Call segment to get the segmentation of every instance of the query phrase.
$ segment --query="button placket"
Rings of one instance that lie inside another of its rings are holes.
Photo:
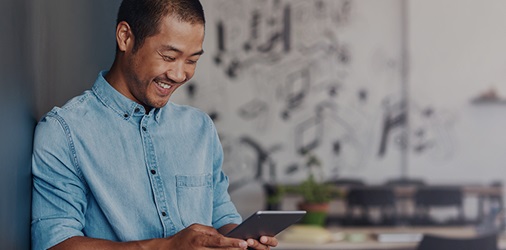
[[[155,198],[155,205],[158,211],[164,230],[164,237],[166,237],[174,230],[174,226],[171,221],[168,211],[166,196],[164,189],[163,181],[161,177],[158,172],[158,165],[156,159],[154,144],[153,144],[151,136],[148,129],[148,122],[151,116],[145,115],[141,120],[140,127],[145,149],[146,165],[149,174],[150,174],[149,178],[151,183],[151,187]]]

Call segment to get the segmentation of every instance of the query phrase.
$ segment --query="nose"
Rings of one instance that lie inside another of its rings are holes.
[[[182,83],[186,81],[187,75],[186,77],[186,72],[183,65],[180,63],[175,63],[167,72],[167,77],[172,81],[175,83]]]

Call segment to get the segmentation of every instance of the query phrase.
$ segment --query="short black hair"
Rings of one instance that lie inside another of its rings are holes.
[[[193,24],[201,24],[205,25],[205,20],[203,8],[199,0],[123,0],[118,11],[117,24],[123,21],[127,22],[131,28],[134,38],[134,43],[133,52],[135,52],[144,42],[146,38],[155,35],[159,33],[159,25],[162,18],[168,15],[172,15],[182,22],[189,22]]]

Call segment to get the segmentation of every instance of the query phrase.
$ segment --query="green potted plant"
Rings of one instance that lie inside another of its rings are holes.
[[[302,196],[303,200],[298,205],[299,209],[307,211],[307,215],[303,218],[302,223],[323,226],[327,217],[329,207],[329,203],[334,195],[332,185],[323,182],[323,173],[321,167],[321,162],[316,155],[311,152],[305,152],[306,160],[306,165],[309,170],[308,178],[297,186],[294,187],[294,191]]]
[[[329,204],[332,199],[339,195],[332,185],[323,182],[323,172],[321,168],[321,162],[316,155],[308,151],[302,153],[306,158],[305,164],[309,170],[308,177],[304,181],[297,185],[288,185],[264,184],[264,190],[267,195],[266,200],[267,208],[270,210],[279,210],[281,201],[286,194],[293,194],[300,195],[302,198],[298,205],[298,209],[307,211],[306,216],[302,219],[301,223],[321,226],[325,224],[329,208]]]

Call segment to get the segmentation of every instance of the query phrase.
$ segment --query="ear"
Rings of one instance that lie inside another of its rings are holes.
[[[122,21],[117,25],[116,32],[116,38],[119,50],[123,52],[124,52],[128,49],[132,48],[134,43],[134,39],[133,34],[130,27],[128,23],[124,21]]]

